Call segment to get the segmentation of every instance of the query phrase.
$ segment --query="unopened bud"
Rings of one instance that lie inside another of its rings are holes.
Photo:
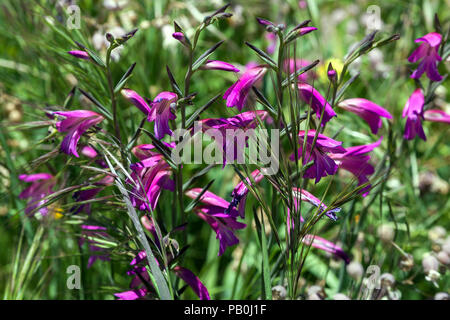
[[[394,229],[390,225],[386,224],[379,226],[377,230],[377,234],[381,241],[385,243],[389,243],[394,239],[395,233]]]

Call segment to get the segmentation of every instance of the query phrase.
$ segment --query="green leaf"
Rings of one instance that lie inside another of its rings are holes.
[[[199,67],[203,65],[203,64],[209,57],[224,41],[222,40],[206,51],[193,63],[192,67],[192,71],[194,71],[198,69]]]
[[[268,64],[269,64],[269,66],[275,70],[278,70],[277,64],[275,62],[270,56],[263,51],[254,46],[248,42],[245,42],[246,45],[256,52],[259,57]]]
[[[189,118],[186,123],[186,128],[190,128],[200,115],[203,112],[211,106],[221,95],[221,93],[218,94],[210,100],[204,105],[196,110]]]
[[[114,89],[114,93],[118,93],[125,85],[128,80],[131,76],[134,68],[136,65],[136,63],[133,63],[122,77],[115,87]]]

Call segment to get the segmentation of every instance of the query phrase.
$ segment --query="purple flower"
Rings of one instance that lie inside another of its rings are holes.
[[[373,166],[368,162],[371,157],[367,154],[370,152],[381,144],[383,137],[380,137],[380,139],[374,143],[366,145],[363,145],[346,148],[346,152],[339,154],[330,154],[330,157],[336,161],[339,167],[343,169],[352,173],[358,180],[358,186],[366,183],[369,181],[368,176],[372,175],[375,171]],[[370,184],[359,191],[364,197],[368,195],[371,186]]]
[[[134,181],[134,186],[130,198],[133,205],[141,210],[154,210],[162,190],[163,189],[174,191],[174,181],[170,179],[172,172],[171,168],[163,158],[163,156],[152,151],[153,147],[152,145],[141,145],[133,148],[132,152],[142,161],[131,165],[132,172],[131,176]]]
[[[303,189],[297,188],[293,188],[292,191],[293,193],[294,207],[296,211],[300,202],[301,201],[305,201],[320,209],[319,212],[320,214],[324,212],[327,217],[334,221],[335,221],[339,218],[335,214],[341,211],[341,208],[336,208],[329,210],[327,206],[319,199],[309,192]],[[300,219],[303,223],[303,219],[301,216]],[[289,215],[289,209],[288,211],[288,217]]]
[[[138,94],[134,91],[130,89],[124,89],[122,90],[121,91],[122,95],[132,103],[148,117],[149,114],[151,109],[145,100]]]
[[[351,99],[347,99],[339,103],[338,106],[346,110],[356,114],[368,123],[370,127],[373,134],[377,134],[378,130],[382,127],[382,122],[381,117],[384,117],[388,119],[392,119],[392,115],[386,110],[380,106],[368,100],[361,98],[355,98]]]
[[[33,211],[48,201],[42,199],[55,192],[52,190],[55,184],[55,178],[51,174],[45,173],[38,173],[29,175],[23,174],[19,175],[19,179],[25,182],[31,183],[31,185],[24,190],[19,194],[19,198],[22,199],[31,198],[28,202],[24,212],[28,215],[32,215]],[[43,216],[47,216],[49,211],[48,207],[41,207],[38,212]]]
[[[229,134],[241,129],[244,133],[249,129],[253,129],[257,127],[259,118],[262,121],[269,118],[268,112],[261,110],[257,110],[255,111],[250,111],[241,113],[233,117],[227,118],[210,118],[201,120],[196,122],[202,126],[202,131],[207,134],[211,134],[210,129],[214,129],[218,131],[223,138],[216,141],[222,149],[223,155],[223,166],[224,168],[227,162],[242,158],[245,146],[240,146],[240,141],[237,134],[232,137]],[[244,140],[245,143],[249,140],[247,135]]]
[[[270,43],[269,44],[266,49],[269,54],[273,54],[275,51],[277,44],[277,37],[275,33],[269,32],[270,33],[266,33],[265,36],[266,40]]]
[[[432,109],[433,110],[428,110],[424,112],[424,119],[427,121],[441,122],[450,124],[450,115],[443,111],[442,110]]]
[[[169,120],[173,120],[177,117],[173,112],[174,105],[176,104],[178,97],[175,93],[169,92],[162,92],[156,96],[151,105],[151,109],[147,120],[150,122],[155,121],[154,130],[155,137],[158,139],[162,139],[166,134],[172,135],[172,132],[169,126]]]
[[[333,117],[337,116],[335,112],[330,105],[325,99],[318,91],[308,84],[304,83],[299,83],[298,85],[299,93],[299,97],[306,103],[311,105],[312,109],[316,112],[316,118],[320,119],[322,112],[323,108],[325,108],[321,124],[322,126],[329,121]]]
[[[286,59],[284,62],[284,70],[291,74],[302,68],[303,68],[311,64],[311,62],[307,60],[303,59],[294,59],[290,58],[292,59]],[[301,83],[307,83],[311,81],[312,80],[317,79],[317,74],[312,70],[310,70],[304,73],[303,73],[298,76],[298,82]]]
[[[61,146],[61,150],[67,154],[72,154],[76,157],[79,157],[77,150],[77,145],[80,138],[83,133],[88,129],[104,120],[104,117],[99,114],[92,111],[86,110],[77,110],[73,111],[66,111],[54,112],[52,113],[66,118],[61,120],[56,123],[56,129],[60,132],[66,132],[68,133],[63,140]]]
[[[200,218],[207,222],[216,233],[216,238],[219,239],[219,251],[218,256],[221,256],[225,251],[227,247],[235,245],[239,243],[239,239],[234,234],[234,230],[246,228],[246,224],[235,221],[238,213],[235,209],[231,209],[229,213],[226,212],[230,205],[227,201],[208,191],[207,191],[201,197],[200,202],[204,205],[197,206],[195,212]],[[186,192],[186,195],[195,200],[202,190],[201,188],[195,188]]]
[[[251,173],[253,179],[246,178],[246,183],[242,181],[238,183],[232,192],[232,200],[226,212],[230,212],[232,208],[238,206],[238,213],[241,218],[245,218],[245,208],[246,200],[249,190],[247,184],[252,186],[252,181],[259,183],[265,176],[257,169]]]
[[[263,26],[267,27],[270,26],[275,27],[275,24],[272,22],[268,20],[257,17],[256,18],[258,23]]]
[[[315,183],[318,183],[322,177],[329,175],[333,175],[336,173],[338,166],[326,153],[344,153],[346,150],[341,146],[343,142],[339,142],[319,133],[313,151],[312,146],[316,131],[314,130],[309,130],[306,141],[306,145],[305,156],[303,165],[305,165],[311,161],[314,163],[304,172],[303,178],[316,178]],[[302,159],[303,144],[305,131],[299,131],[299,137],[298,160]],[[290,160],[295,161],[295,155],[291,154]]]
[[[88,53],[84,51],[78,50],[74,50],[72,51],[68,51],[67,53],[77,58],[83,59],[85,60],[89,60],[90,58]]]
[[[179,32],[174,32],[172,35],[173,38],[177,40],[183,45],[189,48],[190,46],[190,44],[184,34],[185,33]]]
[[[253,85],[263,77],[267,70],[265,66],[260,65],[255,67],[247,69],[241,76],[238,81],[233,84],[225,93],[223,97],[226,101],[226,107],[235,107],[241,112],[245,104],[250,91]]]
[[[134,276],[130,284],[130,288],[133,290],[113,294],[121,300],[135,300],[145,298],[150,293],[153,288],[148,271],[148,261],[146,261],[146,255],[144,251],[140,251],[130,264],[133,268],[127,272],[127,275]],[[175,274],[177,276],[188,284],[193,290],[200,300],[210,300],[209,292],[200,280],[193,272],[186,268],[179,266],[175,266],[172,270]],[[140,288],[144,283],[146,284],[146,288]],[[156,263],[160,265],[158,261],[155,259]]]
[[[350,260],[348,256],[343,250],[342,248],[331,242],[321,237],[310,234],[306,234],[302,241],[304,243],[307,245],[311,245],[312,247],[325,251],[334,255],[337,257],[343,259],[346,264],[350,263]]]
[[[79,241],[80,248],[86,241],[88,244],[89,250],[95,253],[89,257],[88,262],[87,268],[90,268],[97,260],[108,261],[110,260],[110,256],[108,252],[103,248],[98,246],[99,242],[98,242],[91,238],[97,237],[100,238],[107,238],[110,236],[104,231],[108,230],[105,227],[93,225],[82,225],[82,236]]]
[[[426,142],[426,137],[422,125],[422,120],[424,120],[423,109],[425,99],[422,90],[419,88],[412,93],[404,107],[402,116],[403,118],[407,117],[405,126],[404,139],[409,140],[414,139],[416,135],[417,135]]]
[[[437,63],[442,60],[438,53],[439,47],[441,43],[442,37],[439,33],[433,32],[427,34],[424,36],[415,40],[416,43],[423,42],[409,57],[408,60],[410,63],[414,63],[420,60],[419,64],[417,69],[412,73],[411,78],[419,79],[425,71],[429,79],[433,81],[438,81],[442,80],[442,76],[439,73],[437,67]]]
[[[78,191],[73,194],[73,199],[77,202],[82,202],[96,198],[94,197],[107,186],[110,185],[114,182],[114,178],[108,175],[93,184],[99,187],[90,189]],[[91,214],[91,203],[83,203],[85,204],[75,205],[71,210],[72,214],[77,214],[82,211],[86,212],[87,214]]]
[[[173,270],[177,276],[187,283],[193,290],[200,300],[210,300],[210,298],[209,293],[207,289],[196,275],[191,271],[185,268],[179,266],[175,266]]]
[[[208,60],[201,68],[201,69],[208,70],[219,70],[233,72],[239,72],[240,70],[228,63],[222,61],[216,60]]]

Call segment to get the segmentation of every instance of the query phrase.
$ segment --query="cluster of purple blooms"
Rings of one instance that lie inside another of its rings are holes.
[[[304,173],[304,178],[313,179],[317,183],[326,176],[335,175],[339,168],[350,172],[358,179],[358,185],[365,185],[360,192],[365,197],[370,191],[369,177],[374,173],[374,167],[369,163],[370,157],[369,153],[381,144],[383,137],[371,144],[343,148],[342,143],[313,130],[302,131],[298,132],[298,155],[290,155],[290,161],[301,160],[303,165],[313,162]],[[194,210],[195,214],[209,225],[216,234],[219,241],[219,257],[230,246],[236,245],[239,241],[235,234],[236,230],[243,229],[247,225],[237,220],[245,218],[245,205],[250,186],[263,180],[264,176],[258,169],[252,172],[252,179],[238,183],[231,194],[233,199],[229,202],[209,191],[204,192]],[[175,183],[172,179],[172,169],[164,158],[153,145],[145,144],[133,147],[132,152],[139,161],[131,165],[131,179],[127,182],[134,187],[130,195],[132,205],[145,212],[153,211],[163,190],[175,191]],[[271,119],[266,111],[242,111],[246,106],[252,87],[262,79],[268,70],[268,66],[252,64],[242,73],[239,78],[223,95],[227,107],[235,107],[240,113],[230,118],[213,118],[200,120],[204,129],[213,128],[222,131],[230,129],[248,129],[257,127],[258,119],[262,121]],[[178,95],[172,92],[162,91],[152,100],[145,99],[132,89],[122,89],[121,94],[147,117],[147,122],[154,122],[154,135],[158,139],[173,135],[169,122],[176,119]],[[55,112],[51,115],[57,118],[56,129],[66,134],[61,144],[61,152],[80,158],[77,149],[80,138],[103,121],[104,117],[96,112],[85,110]],[[422,126],[422,120],[438,121],[450,123],[450,116],[440,110],[424,110],[425,98],[422,89],[417,88],[408,100],[403,111],[403,117],[407,117],[404,138],[410,140],[417,135],[424,140],[426,139]],[[437,33],[430,33],[416,40],[421,43],[408,59],[411,63],[419,62],[419,66],[410,77],[417,79],[425,72],[431,81],[438,81],[442,79],[437,70],[437,64],[441,59],[438,52],[442,36]],[[54,192],[56,178],[46,172],[18,177],[31,185],[20,194],[20,198],[30,198],[25,213],[30,214],[37,209],[43,217],[48,214],[45,198]],[[337,113],[319,91],[309,83],[317,77],[312,70],[298,76],[297,88],[300,99],[309,105],[322,126],[337,117]],[[337,103],[338,108],[354,113],[366,122],[373,134],[377,134],[382,125],[382,118],[393,119],[392,115],[382,107],[371,101],[360,98],[350,98]],[[130,264],[132,269],[127,273],[133,277],[129,291],[115,294],[119,299],[136,299],[146,297],[152,290],[145,260],[145,252],[139,252]],[[106,227],[83,224],[80,245],[87,241],[91,250],[98,253],[89,259],[89,267],[98,259],[109,260],[109,255],[92,240],[86,240],[86,236],[108,237]],[[293,188],[294,207],[301,201],[309,202],[332,220],[336,220],[340,208],[329,209],[317,198],[306,190]],[[189,270],[176,265],[170,270],[187,283],[201,299],[209,299],[209,293],[199,279]],[[304,243],[333,254],[349,263],[349,257],[340,247],[318,236],[306,235],[303,239]],[[112,185],[114,179],[111,175],[98,180],[95,188],[77,192],[74,196],[78,202],[93,199],[105,186]],[[218,70],[237,73],[239,69],[224,61],[207,60],[201,69]],[[289,59],[284,62],[284,70],[290,74],[295,68],[307,66],[309,61]],[[89,146],[83,146],[81,154],[94,160],[99,161],[97,151]],[[143,224],[154,237],[154,243],[161,246],[151,221],[144,215]],[[90,59],[89,53],[81,50],[69,51],[72,56],[86,60]],[[186,196],[196,200],[202,192],[201,187],[185,191]],[[303,26],[295,30],[299,36],[315,31],[314,27]],[[90,205],[74,206],[74,213],[84,212],[90,213]],[[182,32],[174,32],[173,37],[185,45],[186,40]],[[288,231],[294,227],[294,220],[288,211],[287,219]],[[275,28],[275,24],[259,18],[259,23],[269,28]],[[225,140],[222,145],[225,156],[229,140]],[[176,144],[163,142],[167,148],[174,148]],[[224,156],[224,167],[229,158]]]

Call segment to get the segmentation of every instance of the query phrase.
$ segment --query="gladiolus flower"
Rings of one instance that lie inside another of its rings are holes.
[[[247,69],[241,76],[238,81],[233,84],[225,93],[223,97],[226,101],[226,107],[235,107],[241,112],[245,104],[250,91],[253,85],[263,77],[267,70],[265,66],[257,66],[252,68]]]
[[[38,173],[29,175],[23,174],[19,175],[19,179],[25,182],[29,182],[32,184],[18,195],[20,199],[32,198],[28,202],[24,212],[29,216],[34,210],[43,205],[48,201],[42,199],[55,192],[52,190],[55,184],[55,178],[51,174],[45,173]],[[49,209],[46,207],[42,207],[37,211],[43,216],[47,216]]]
[[[229,129],[232,133],[241,129],[244,133],[249,129],[253,129],[257,127],[259,118],[262,122],[270,117],[266,111],[258,110],[256,111],[252,111],[244,112],[233,117],[227,118],[211,118],[198,121],[201,126],[203,132],[209,133],[209,129],[213,129],[218,130],[223,138],[221,141],[217,141],[217,144],[222,143],[223,159],[223,167],[225,167],[227,161],[233,161],[242,156],[244,146],[239,146],[238,135],[235,135],[232,140],[227,132]],[[244,142],[246,143],[250,137],[246,136]],[[235,148],[231,148],[232,145]]]
[[[151,105],[151,109],[147,120],[150,122],[155,121],[154,132],[156,138],[161,139],[167,134],[172,135],[173,133],[169,126],[169,120],[172,120],[176,119],[176,116],[173,112],[174,106],[178,98],[177,94],[170,92],[162,92],[156,96]]]
[[[149,114],[151,109],[145,100],[138,94],[134,91],[130,89],[124,89],[122,90],[121,91],[122,95],[132,103],[148,117]]]
[[[240,70],[228,63],[222,61],[216,60],[209,60],[199,69],[208,70],[219,70],[233,72],[239,72]]]
[[[443,111],[442,110],[432,109],[433,110],[428,110],[424,112],[424,119],[427,121],[441,122],[450,124],[450,115]]]
[[[371,101],[361,98],[354,98],[352,99],[347,99],[339,103],[338,106],[346,110],[356,114],[368,123],[370,127],[373,134],[377,134],[378,130],[382,127],[382,122],[381,117],[384,117],[388,119],[392,119],[392,115],[386,110],[380,106],[376,104]]]
[[[75,57],[80,59],[89,60],[90,58],[89,54],[87,52],[79,50],[75,50],[71,51],[68,51],[69,54]]]
[[[349,264],[350,263],[350,259],[346,253],[344,252],[342,248],[331,242],[325,239],[315,235],[307,234],[302,240],[302,242],[313,247],[327,252],[332,254],[341,259],[344,260],[345,264]]]
[[[333,117],[337,116],[335,112],[330,105],[325,99],[318,91],[308,84],[304,83],[298,83],[299,94],[300,98],[305,102],[309,104],[316,113],[316,116],[319,120],[320,118],[324,107],[325,109],[322,120],[320,125],[323,125],[329,121]]]
[[[383,137],[382,137],[376,142],[371,144],[351,147],[347,148],[345,153],[337,154],[331,153],[330,157],[337,162],[338,166],[343,169],[352,173],[358,180],[358,186],[364,184],[369,181],[368,176],[372,175],[375,171],[373,166],[368,162],[371,157],[367,154],[370,152],[381,144]],[[369,184],[360,191],[364,197],[368,195],[371,185]]]
[[[87,241],[90,251],[95,252],[96,254],[89,256],[87,268],[89,268],[99,259],[103,261],[110,261],[109,253],[103,248],[96,245],[100,243],[91,238],[94,237],[103,238],[107,238],[110,236],[104,231],[108,230],[104,227],[92,225],[82,225],[82,236],[79,241],[79,245],[80,247]]]
[[[424,103],[425,99],[422,90],[419,88],[412,93],[404,107],[402,116],[403,118],[407,117],[405,126],[404,139],[409,140],[414,139],[416,135],[417,135],[426,142],[426,137],[421,122],[424,118],[423,111]]]
[[[316,178],[315,183],[318,183],[322,177],[329,175],[333,175],[336,173],[338,166],[326,153],[344,153],[346,150],[341,146],[343,142],[339,142],[319,133],[313,151],[312,148],[312,144],[316,133],[315,130],[309,130],[308,132],[306,144],[305,156],[303,165],[305,165],[311,161],[314,163],[304,172],[303,178]],[[299,138],[298,159],[302,159],[303,143],[305,131],[299,131]],[[296,156],[292,153],[290,160],[294,161]]]
[[[73,199],[77,202],[81,202],[89,200],[94,199],[96,195],[106,187],[110,185],[114,182],[114,178],[108,175],[93,184],[99,187],[90,189],[78,191],[73,194]],[[71,210],[73,214],[77,214],[82,211],[84,211],[88,214],[92,213],[91,212],[91,203],[87,203],[83,204],[74,206]]]
[[[134,181],[134,187],[130,197],[133,206],[137,207],[141,210],[154,210],[162,190],[163,189],[174,191],[174,181],[170,179],[172,172],[171,168],[163,158],[163,156],[152,151],[153,147],[152,145],[141,145],[133,148],[132,152],[142,161],[131,165],[132,172],[131,176]]]
[[[61,145],[61,150],[67,154],[72,154],[76,157],[79,157],[77,150],[77,145],[80,138],[83,133],[91,127],[99,123],[104,120],[104,117],[99,114],[92,111],[86,110],[76,110],[72,111],[66,111],[54,112],[52,113],[66,118],[61,120],[56,123],[56,129],[60,132],[68,132]]]
[[[409,57],[408,60],[410,63],[414,63],[420,60],[418,68],[412,73],[411,78],[419,79],[425,71],[430,80],[434,81],[438,81],[442,80],[442,76],[439,73],[437,67],[437,63],[442,60],[438,53],[439,47],[441,43],[442,37],[439,33],[433,32],[427,34],[424,36],[415,40],[416,43],[423,42]]]
[[[230,203],[214,194],[212,192],[206,191],[200,199],[201,205],[195,208],[195,213],[202,219],[207,222],[216,233],[216,239],[219,239],[219,251],[218,255],[220,256],[224,253],[226,248],[239,243],[239,239],[234,234],[234,230],[246,228],[246,224],[241,223],[236,220],[238,213],[235,209],[231,209],[230,213],[226,213],[226,211],[229,207]],[[186,192],[186,195],[195,200],[202,190],[201,188],[195,188]]]
[[[251,186],[253,181],[249,179],[250,178],[246,178],[246,184],[242,181],[238,183],[232,192],[232,200],[226,212],[227,214],[234,207],[238,206],[238,212],[240,217],[243,218],[245,217],[245,210],[246,198],[248,194],[249,190],[247,184]],[[257,169],[251,172],[252,178],[255,183],[259,183],[265,176]]]

